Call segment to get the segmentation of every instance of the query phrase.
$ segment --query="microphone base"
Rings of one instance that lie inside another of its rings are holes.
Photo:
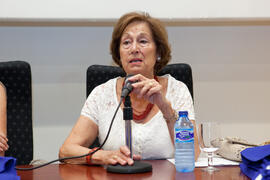
[[[130,166],[131,165],[125,165],[123,166],[119,164],[115,165],[108,165],[106,169],[109,172],[116,173],[129,174],[138,173],[142,173],[152,171],[152,165],[146,162],[138,161],[134,161],[134,164]]]

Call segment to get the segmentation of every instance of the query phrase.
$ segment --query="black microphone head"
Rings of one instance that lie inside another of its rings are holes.
[[[131,74],[128,74],[125,78],[125,83],[123,84],[126,84],[129,80],[128,79],[133,76],[135,75]]]
[[[130,93],[133,89],[132,85],[134,82],[129,81],[129,78],[133,76],[133,74],[130,74],[126,76],[125,79],[124,85],[122,89],[121,97],[124,98]]]

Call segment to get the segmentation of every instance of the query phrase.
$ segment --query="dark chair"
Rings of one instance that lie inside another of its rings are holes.
[[[87,92],[86,96],[88,97],[88,96],[95,87],[103,83],[104,83],[110,79],[120,76],[124,77],[125,76],[125,72],[119,67],[114,66],[98,65],[92,65],[88,67],[87,72],[86,85],[87,83],[86,92]],[[164,67],[158,74],[159,75],[169,74],[178,80],[181,81],[186,84],[190,92],[192,97],[193,97],[193,83],[191,66],[188,64],[183,63],[180,63],[176,64],[170,64]]]
[[[95,87],[103,83],[104,83],[110,79],[120,76],[124,77],[125,76],[125,72],[119,67],[114,66],[98,65],[91,65],[87,70],[87,75],[86,82],[87,86],[86,89],[87,95],[86,93],[87,98],[88,96]],[[189,90],[192,97],[193,97],[193,83],[191,66],[187,64],[183,63],[180,63],[176,64],[170,64],[164,67],[158,74],[159,75],[169,74],[178,80],[181,81],[186,84]],[[91,146],[91,148],[95,147],[100,145],[97,138],[94,143]]]
[[[6,62],[0,62],[0,81],[5,85],[7,92],[7,134],[9,147],[8,151],[5,152],[5,156],[9,156],[13,157],[17,159],[17,165],[29,164],[33,157],[33,141],[32,118],[32,91],[31,74],[31,70],[30,66],[27,62],[21,61],[10,61]]]

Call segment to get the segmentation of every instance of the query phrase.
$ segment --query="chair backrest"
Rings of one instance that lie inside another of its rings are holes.
[[[29,164],[33,157],[33,145],[32,110],[32,91],[31,70],[30,66],[27,62],[21,61],[9,61],[5,62],[0,62],[0,81],[5,85],[7,92],[7,134],[9,147],[8,151],[5,152],[5,156],[9,156],[17,158],[17,165],[25,164]]]
[[[124,77],[125,76],[125,72],[119,67],[114,66],[98,65],[90,65],[87,70],[86,87],[87,97],[95,87],[103,83],[104,83],[110,79],[120,76]],[[178,80],[181,81],[186,84],[190,92],[192,97],[193,97],[193,82],[191,66],[185,63],[179,63],[177,64],[170,64],[165,66],[158,74],[159,75],[169,74]],[[96,147],[100,145],[98,139],[98,137],[90,147],[91,148]]]
[[[86,96],[88,97],[88,96],[95,87],[103,83],[104,83],[110,79],[120,76],[124,77],[125,76],[125,72],[119,67],[114,66],[98,65],[92,65],[88,67],[87,71],[87,75],[86,82],[87,80],[86,92],[87,92]],[[185,63],[179,63],[175,64],[170,64],[165,66],[158,74],[159,75],[169,74],[178,80],[181,81],[186,84],[190,92],[192,97],[193,97],[193,85],[192,70],[190,65]]]

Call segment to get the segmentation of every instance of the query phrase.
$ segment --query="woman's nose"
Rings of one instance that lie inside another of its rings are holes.
[[[132,54],[136,53],[136,55],[139,51],[139,47],[137,43],[138,42],[134,42],[131,47],[131,52]]]

